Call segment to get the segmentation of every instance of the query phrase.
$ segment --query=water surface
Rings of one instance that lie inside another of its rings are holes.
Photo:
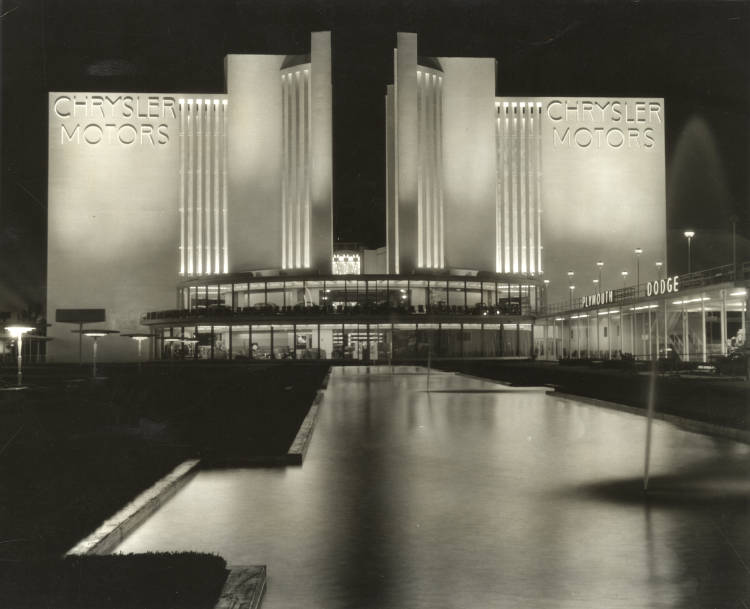
[[[422,369],[378,367],[334,369],[303,468],[203,471],[117,549],[122,552],[194,550],[220,553],[231,564],[267,564],[269,577],[263,608],[355,608],[528,607],[533,608],[748,607],[750,447],[682,431],[664,422],[655,422],[651,491],[646,498],[642,492],[644,418],[547,395],[541,390],[515,390],[493,383],[445,373],[431,374],[429,394]]]

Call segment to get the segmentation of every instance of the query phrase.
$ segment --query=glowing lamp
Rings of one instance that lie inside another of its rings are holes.
[[[122,337],[129,338],[137,342],[138,354],[138,368],[140,373],[142,368],[141,364],[142,350],[142,342],[148,339],[153,337],[154,335],[150,334],[140,333],[133,333],[131,334],[121,334]]]
[[[97,379],[97,373],[96,369],[97,359],[98,339],[112,334],[118,334],[119,330],[99,329],[91,329],[89,330],[73,330],[72,333],[78,333],[93,339],[92,373],[92,378]]]
[[[20,387],[22,383],[22,342],[24,334],[32,331],[36,328],[18,324],[13,324],[5,328],[9,335],[15,339],[17,344],[17,386]]]

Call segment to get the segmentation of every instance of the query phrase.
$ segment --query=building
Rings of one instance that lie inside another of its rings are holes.
[[[587,97],[510,97],[497,94],[495,58],[424,57],[419,54],[417,34],[399,33],[394,54],[394,83],[386,91],[387,248],[389,272],[411,273],[416,269],[436,269],[455,273],[466,269],[506,274],[522,274],[550,279],[549,293],[552,298],[568,297],[567,271],[574,269],[576,283],[589,286],[598,275],[597,261],[603,261],[607,270],[629,268],[634,248],[642,248],[644,265],[666,260],[666,196],[665,187],[664,104],[661,98],[640,99]]]
[[[534,330],[535,354],[542,359],[669,359],[674,361],[709,363],[718,356],[725,356],[746,347],[747,317],[747,297],[750,286],[750,261],[740,265],[727,265],[682,276],[662,277],[613,290],[597,290],[587,295],[542,307],[536,320]]]
[[[48,256],[47,316],[53,322],[59,309],[105,308],[108,327],[127,332],[144,331],[140,320],[146,311],[175,307],[176,283],[196,277],[211,278],[244,271],[330,271],[332,252],[332,109],[330,32],[312,33],[309,55],[227,55],[225,64],[226,93],[137,93],[52,92],[49,97]],[[51,361],[77,361],[77,343],[70,340],[70,326],[54,324],[49,333],[56,338],[49,349]],[[128,360],[137,357],[134,341],[102,340],[101,357],[105,360]]]
[[[126,332],[151,331],[151,357],[189,359],[351,359],[386,362],[433,357],[523,357],[640,356],[680,349],[673,331],[641,350],[644,302],[646,286],[613,290],[623,268],[632,266],[635,247],[644,270],[666,260],[663,99],[498,97],[494,58],[421,57],[415,34],[397,34],[393,84],[386,86],[386,247],[373,250],[332,242],[332,110],[330,33],[312,33],[309,55],[228,55],[226,63],[227,92],[215,94],[50,93],[49,257],[48,318],[52,321],[59,310],[92,307],[106,309],[106,327]],[[77,361],[79,348],[69,325],[54,324],[50,361]],[[111,337],[100,345],[102,360],[135,359],[135,342]],[[598,334],[583,334],[581,308],[597,310]],[[723,333],[734,332],[736,306],[733,299],[726,304]],[[744,277],[734,273],[731,284],[719,288],[736,300]],[[613,340],[632,325],[630,348]],[[594,294],[574,307],[574,296]],[[549,303],[568,299],[568,306]]]

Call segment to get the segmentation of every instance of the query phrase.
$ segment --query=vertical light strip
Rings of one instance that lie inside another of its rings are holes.
[[[425,253],[425,265],[429,268],[434,268],[433,252],[434,236],[435,229],[433,220],[434,212],[434,175],[435,149],[433,117],[434,107],[434,89],[433,84],[434,74],[425,73],[425,109],[426,113],[425,120],[425,131],[427,148],[426,152],[425,181],[425,218],[426,230]]]
[[[438,76],[433,74],[432,121],[433,144],[432,148],[433,160],[432,169],[433,173],[432,190],[432,206],[431,213],[433,229],[433,246],[432,250],[433,264],[433,268],[440,268],[439,253],[439,224],[438,220],[439,200],[439,183],[441,179],[441,173],[439,165],[439,141],[438,102],[439,91],[438,84]]]
[[[385,139],[386,161],[385,179],[386,191],[386,272],[390,274],[391,270],[390,258],[392,254],[391,243],[391,224],[392,220],[390,208],[390,200],[393,177],[390,172],[391,139],[392,141],[391,126],[392,117],[390,110],[389,95],[386,91],[385,100]]]
[[[180,225],[180,243],[179,247],[180,253],[180,275],[184,275],[186,268],[185,259],[186,255],[185,246],[186,248],[185,237],[186,220],[185,207],[185,181],[186,177],[185,173],[185,136],[184,132],[185,126],[184,99],[179,99],[179,110],[180,114],[179,123],[179,143],[180,169],[179,173],[180,177],[180,195],[179,203]]]
[[[228,218],[227,170],[227,145],[227,119],[226,115],[227,105],[227,101],[225,98],[222,102],[222,127],[221,131],[222,151],[222,204],[223,226],[223,272],[228,273],[228,253],[229,248],[228,243],[228,228],[227,224]]]
[[[302,265],[301,233],[302,234],[301,224],[302,214],[302,200],[304,189],[304,176],[302,171],[304,160],[302,157],[303,153],[304,130],[303,117],[304,100],[302,98],[302,76],[300,71],[295,71],[295,80],[296,91],[295,100],[296,122],[296,136],[295,143],[297,151],[297,166],[296,164],[297,182],[295,204],[295,268],[300,268]]]
[[[506,101],[503,105],[503,209],[503,228],[505,248],[505,255],[503,259],[503,269],[506,273],[510,273],[512,268],[511,257],[511,234],[510,185],[508,181],[510,178],[510,170],[509,166],[511,149],[510,146],[511,142],[508,134],[510,126],[510,107]]]
[[[438,268],[444,268],[444,264],[442,247],[443,241],[443,229],[441,217],[442,203],[443,176],[442,155],[442,119],[441,115],[442,99],[442,76],[438,76],[437,81],[436,114],[436,151],[437,155],[436,162],[437,179],[436,184],[436,212],[437,234],[437,264]]]
[[[221,273],[221,247],[220,186],[219,164],[222,153],[220,133],[220,115],[219,100],[214,98],[212,107],[213,115],[213,138],[214,160],[213,180],[214,185],[214,268],[216,273]]]
[[[443,114],[443,78],[441,75],[438,79],[438,90],[437,105],[438,103],[437,117],[439,129],[437,149],[438,153],[438,174],[439,178],[438,185],[438,229],[439,249],[438,264],[441,269],[445,267],[444,242],[445,229],[444,228],[444,210],[443,199],[444,195],[443,188],[443,143],[442,136]]]
[[[289,229],[289,268],[296,268],[296,262],[295,254],[296,246],[296,234],[295,225],[298,194],[297,177],[298,179],[297,166],[297,103],[296,80],[294,72],[290,72],[290,186]]]
[[[210,99],[204,100],[205,106],[204,135],[204,154],[205,158],[204,169],[204,196],[205,218],[205,269],[207,274],[212,274],[213,265],[212,262],[212,210],[213,203],[212,196],[212,131]]]
[[[528,103],[529,120],[528,139],[527,143],[528,151],[528,162],[529,214],[528,218],[529,226],[529,272],[533,274],[536,272],[536,203],[536,138],[535,131],[537,122],[535,105],[532,101]]]
[[[538,125],[536,137],[536,154],[537,158],[536,171],[536,179],[537,185],[536,190],[537,200],[536,204],[537,210],[537,215],[536,219],[537,225],[537,269],[539,273],[543,273],[542,258],[542,237],[541,226],[543,206],[542,193],[542,158],[541,154],[543,121],[542,123],[542,104],[537,102],[538,121]]]
[[[193,99],[187,99],[187,113],[186,117],[187,125],[187,146],[188,152],[187,175],[187,200],[188,222],[187,230],[188,264],[188,275],[194,275],[194,230],[193,207],[194,165],[194,120],[192,116],[192,111]]]
[[[500,129],[501,125],[500,108],[497,104],[495,110],[495,161],[496,165],[495,189],[496,193],[495,205],[496,219],[495,217],[496,242],[495,246],[496,272],[502,272],[502,254],[503,248],[501,218],[502,216],[502,194],[501,171],[502,167],[501,152],[501,136]]]
[[[432,103],[431,74],[425,71],[423,82],[424,91],[423,95],[424,109],[424,138],[425,142],[424,153],[424,201],[425,245],[424,262],[426,268],[432,268],[432,257],[431,253],[432,243],[432,225],[431,221],[432,211],[432,170],[434,155],[432,136],[432,128],[431,115]]]
[[[519,157],[518,150],[518,119],[517,114],[518,110],[517,103],[513,102],[511,105],[512,113],[512,152],[510,158],[510,168],[512,180],[511,187],[512,222],[511,235],[513,240],[512,247],[513,264],[512,265],[512,272],[517,273],[519,269],[518,250],[519,232],[518,204],[517,161]]]
[[[302,233],[303,239],[303,256],[302,265],[306,268],[310,268],[310,192],[311,170],[311,122],[310,77],[309,70],[305,69],[303,73],[304,77],[304,93],[302,103],[305,117],[304,126],[304,148],[303,152],[304,164],[304,188],[303,229]]]
[[[424,114],[423,107],[422,73],[419,69],[417,72],[417,115],[418,127],[417,146],[418,150],[417,177],[418,196],[417,207],[417,265],[420,269],[424,266],[423,253],[423,233],[424,229],[423,210],[423,200],[424,196],[423,183],[423,164],[424,154],[423,147],[424,131],[423,120]]]
[[[285,269],[288,265],[286,257],[286,203],[289,196],[289,143],[289,128],[288,124],[289,116],[289,110],[287,96],[287,75],[282,73],[281,78],[281,151],[282,149],[281,170],[281,268]]]
[[[526,131],[527,125],[526,105],[524,101],[519,103],[519,150],[520,154],[518,166],[519,168],[519,200],[520,222],[520,272],[527,273],[527,259],[528,245],[527,234],[528,230],[527,215],[527,190],[526,186],[527,172],[526,159],[527,161],[526,149],[527,135]]]
[[[202,118],[203,110],[202,99],[197,99],[195,107],[196,127],[196,154],[197,158],[196,175],[196,208],[197,230],[197,242],[196,246],[197,260],[196,270],[199,275],[203,273],[203,200],[202,196],[203,192],[203,147],[202,143],[203,137],[203,122]]]

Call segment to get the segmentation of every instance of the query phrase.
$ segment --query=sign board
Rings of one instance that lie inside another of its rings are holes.
[[[89,323],[102,322],[106,321],[106,314],[105,309],[56,309],[55,317],[55,321],[59,323]]]

